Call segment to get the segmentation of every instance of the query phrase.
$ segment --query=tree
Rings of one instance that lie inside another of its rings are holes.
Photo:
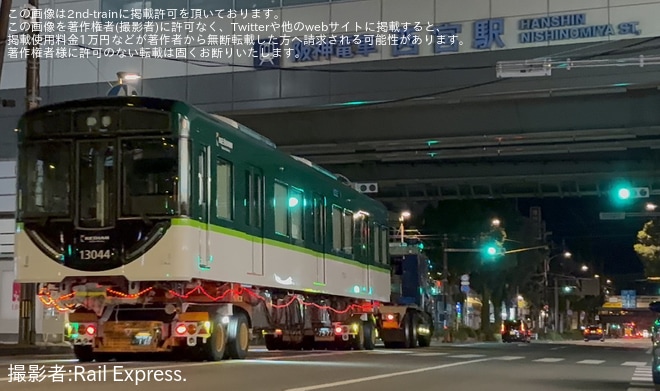
[[[449,201],[440,203],[436,208],[428,207],[423,215],[422,230],[427,234],[436,235],[436,240],[432,241],[429,253],[430,258],[438,261],[442,259],[442,235],[448,233],[449,247],[478,249],[486,241],[490,240],[508,245],[506,229],[491,227],[491,219],[498,218],[509,228],[521,227],[523,219],[511,202],[499,201]],[[488,320],[490,309],[489,300],[493,302],[496,328],[501,320],[501,303],[511,295],[509,287],[517,285],[519,279],[528,278],[527,273],[519,278],[512,278],[511,273],[519,263],[521,253],[508,255],[494,259],[484,259],[480,252],[473,253],[451,253],[448,258],[449,280],[450,285],[457,285],[459,276],[469,272],[471,286],[482,295],[482,331],[487,335],[492,335],[493,331]],[[442,265],[438,264],[436,269],[441,271]]]
[[[658,219],[654,219],[644,224],[643,229],[637,233],[637,242],[634,246],[634,249],[644,266],[646,275],[648,277],[656,277],[660,276],[660,228],[658,225]]]

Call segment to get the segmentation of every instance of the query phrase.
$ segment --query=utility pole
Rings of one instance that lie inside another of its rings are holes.
[[[554,331],[558,333],[559,319],[559,295],[558,280],[556,276],[554,279]]]
[[[30,25],[29,32],[27,56],[26,89],[26,112],[39,106],[40,96],[39,97],[40,83],[39,77],[40,75],[40,63],[39,59],[35,54],[38,47],[37,41],[39,32],[33,28],[35,20],[32,16],[32,10],[39,8],[38,0],[29,0],[29,21]],[[36,299],[36,284],[21,284],[20,320],[19,323],[19,344],[34,345],[36,342],[36,313],[35,309]]]
[[[448,278],[448,238],[447,234],[444,234],[443,239],[443,279],[442,283],[443,291],[444,321],[445,327],[444,342],[451,342],[451,330],[452,330],[451,325],[448,321],[449,310],[448,301],[449,296],[448,291],[449,287]],[[450,335],[447,335],[448,332]]]
[[[7,43],[8,36],[9,18],[12,5],[12,0],[0,0],[0,11],[0,81],[2,74],[2,69],[4,64],[4,60]]]

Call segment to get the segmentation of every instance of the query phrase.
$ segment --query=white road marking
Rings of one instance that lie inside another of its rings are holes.
[[[284,391],[307,391],[328,388],[336,387],[377,380],[426,372],[452,367],[456,366],[467,365],[491,360],[490,358],[481,359],[447,364],[430,367],[420,368],[418,369],[373,376],[352,379],[330,383],[320,384],[297,388],[288,389]]]
[[[448,357],[455,358],[474,358],[485,357],[485,355],[479,354],[465,354],[461,355],[452,355]]]
[[[631,382],[641,382],[640,386],[641,385],[645,385],[653,382],[652,371],[651,367],[636,367],[631,380]]]
[[[620,365],[625,366],[631,366],[640,367],[644,367],[648,365],[646,362],[624,362],[624,363]]]
[[[285,360],[297,358],[317,357],[324,356],[332,356],[350,354],[357,353],[361,351],[345,351],[341,352],[318,353],[302,354],[287,356],[282,356],[264,357],[258,358],[255,360]],[[250,361],[248,359],[246,362]]]
[[[584,360],[577,362],[577,364],[578,364],[597,365],[605,362],[605,360]]]
[[[523,359],[526,357],[518,356],[502,356],[500,357],[495,357],[496,360],[500,360],[509,361]]]
[[[539,362],[552,363],[559,362],[565,360],[564,358],[541,358],[543,359],[532,360],[535,362]]]
[[[411,353],[411,351],[401,350],[371,350],[373,351],[368,351],[369,354],[400,354]]]
[[[446,355],[449,353],[433,352],[426,352],[424,353],[414,353],[409,355],[412,356],[423,357],[438,356]]]

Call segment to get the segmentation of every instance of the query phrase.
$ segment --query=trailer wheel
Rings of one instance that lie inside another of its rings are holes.
[[[264,336],[265,343],[267,350],[271,351],[276,350],[281,350],[282,346],[282,340],[276,336],[272,334],[268,334]]]
[[[246,356],[249,348],[250,338],[248,324],[246,317],[243,313],[238,313],[231,317],[227,328],[228,336],[226,355],[232,359],[244,359]]]
[[[364,350],[365,346],[365,341],[364,326],[361,321],[355,324],[357,324],[357,326],[358,330],[354,340],[353,347],[356,350]]]
[[[93,351],[91,346],[85,345],[75,345],[73,349],[75,357],[80,361],[78,362],[91,362],[94,360],[94,356]]]
[[[221,361],[224,357],[227,346],[227,342],[226,333],[224,326],[216,319],[213,325],[213,330],[211,335],[207,342],[204,346],[204,351],[206,358],[210,361]]]
[[[416,348],[418,345],[418,339],[419,337],[418,332],[419,320],[417,314],[414,312],[410,312],[406,315],[408,315],[408,321],[406,325],[409,329],[408,334],[408,339],[407,343],[409,348]]]
[[[364,321],[362,325],[362,330],[364,338],[364,350],[374,350],[376,342],[376,335],[374,325],[371,321]]]

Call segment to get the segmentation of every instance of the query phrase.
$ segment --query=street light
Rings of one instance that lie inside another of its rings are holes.
[[[546,298],[546,302],[549,302],[547,293],[548,281],[548,277],[549,265],[552,260],[558,257],[563,257],[567,259],[571,258],[572,254],[568,251],[564,251],[564,252],[545,259],[544,264],[544,284],[545,288],[544,293],[544,297]],[[556,332],[558,325],[558,312],[559,308],[558,306],[559,296],[559,292],[558,281],[556,277],[554,279],[554,328]]]
[[[587,272],[589,269],[589,267],[585,265],[584,264],[581,268],[581,269],[583,272]]]
[[[400,241],[403,245],[404,241],[404,221],[410,217],[411,213],[409,211],[405,211],[403,212],[402,212],[399,218],[400,226]]]
[[[499,227],[501,223],[499,219],[496,218],[491,221],[491,225],[494,227]]]
[[[657,205],[653,203],[647,203],[646,206],[646,210],[649,211],[654,211],[657,207]]]
[[[613,282],[609,279],[607,279],[606,282],[606,284],[610,284]]]

